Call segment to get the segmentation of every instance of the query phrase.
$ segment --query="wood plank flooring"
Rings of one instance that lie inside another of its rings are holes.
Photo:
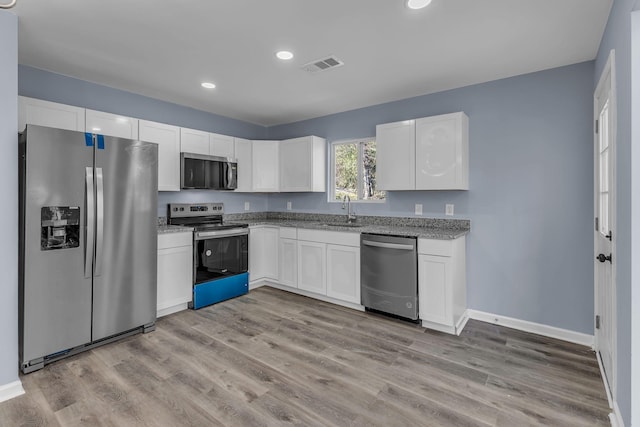
[[[188,310],[160,319],[153,333],[134,336],[49,365],[43,370],[20,377],[27,394],[0,404],[0,425],[5,426],[377,426],[508,426],[541,425],[574,426],[608,425],[608,403],[594,353],[585,347],[471,320],[460,337],[433,332],[408,323],[348,309],[270,288],[259,288],[241,297],[196,311]]]

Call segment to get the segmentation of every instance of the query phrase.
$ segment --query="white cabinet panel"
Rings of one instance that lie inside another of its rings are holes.
[[[324,192],[326,188],[326,141],[321,138],[312,136],[298,138],[280,141],[280,192]]]
[[[158,191],[180,191],[180,128],[175,126],[141,120],[139,122],[139,139],[143,141],[152,142],[158,144]]]
[[[234,151],[238,166],[237,173],[237,187],[236,192],[252,192],[252,142],[249,140],[238,138],[234,138]]]
[[[452,326],[452,318],[450,312],[450,304],[449,289],[451,286],[451,258],[427,255],[419,255],[419,297],[420,319]]]
[[[140,137],[138,129],[139,123],[138,119],[123,116],[109,113],[91,110],[87,109],[85,119],[85,131],[87,132],[122,138],[132,139],[136,140]]]
[[[422,326],[444,332],[459,334],[464,323],[466,308],[466,263],[465,259],[466,243],[466,237],[462,237],[452,240],[418,239],[418,274],[419,296],[419,317],[422,321]]]
[[[230,158],[235,158],[234,139],[232,136],[220,135],[221,134],[210,133],[209,136],[209,155]]]
[[[302,241],[297,241],[298,255],[298,288],[323,295],[326,295],[326,244],[322,243]]]
[[[21,133],[25,128],[27,124],[31,124],[69,130],[80,131],[85,131],[85,108],[76,107],[32,98],[19,96],[18,101],[18,117],[19,121],[18,125],[18,129]]]
[[[279,254],[279,260],[280,264],[279,277],[279,281],[281,284],[293,287],[297,287],[297,241],[294,239],[284,238],[280,237]]]
[[[327,296],[357,304],[360,304],[360,251],[359,247],[351,247],[328,244],[327,247],[327,287],[326,292]]]
[[[158,236],[158,252],[157,275],[158,279],[157,290],[157,313],[158,317],[186,308],[188,303],[192,300],[192,275],[193,269],[192,246],[192,233],[180,233],[162,234]]]
[[[381,190],[410,190],[415,188],[415,120],[406,121],[384,124],[376,126],[376,187]]]
[[[192,129],[182,128],[180,130],[180,151],[185,152],[205,155],[209,155],[210,146],[209,143],[209,133],[207,132]]]
[[[455,113],[433,117],[424,118],[416,120],[416,190],[468,189],[468,117],[463,113]]]
[[[278,280],[278,269],[279,265],[278,261],[279,237],[278,227],[265,226],[250,227],[249,242],[249,269],[250,279],[252,282],[264,279],[269,279]]]
[[[279,191],[279,141],[270,141],[263,140],[259,141],[253,141],[252,146],[252,154],[253,158],[252,167],[252,187],[254,192],[275,192]]]

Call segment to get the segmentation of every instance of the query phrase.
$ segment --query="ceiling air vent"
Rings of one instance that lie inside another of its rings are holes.
[[[331,56],[324,58],[310,62],[302,66],[301,69],[307,72],[311,73],[315,73],[339,67],[345,64],[341,60],[334,56]]]

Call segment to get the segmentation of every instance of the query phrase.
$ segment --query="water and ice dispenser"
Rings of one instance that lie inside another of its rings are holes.
[[[79,246],[80,226],[80,211],[79,207],[62,206],[49,206],[41,208],[41,250],[52,250],[74,248]]]

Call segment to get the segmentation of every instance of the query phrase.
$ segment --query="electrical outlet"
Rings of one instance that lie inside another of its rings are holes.
[[[445,207],[445,215],[449,216],[453,216],[454,214],[454,204],[446,204]]]
[[[287,209],[288,211],[292,210],[292,203],[291,201],[287,201]]]
[[[250,201],[249,203],[248,201],[244,203],[244,209],[245,211],[249,211],[250,209]]]
[[[422,204],[415,204],[415,215],[422,215],[423,213],[423,208]]]

